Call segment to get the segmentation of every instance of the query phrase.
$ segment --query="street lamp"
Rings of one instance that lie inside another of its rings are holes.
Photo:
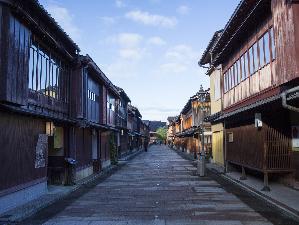
[[[199,133],[198,134],[199,144],[200,142],[200,133],[202,136],[201,141],[202,145],[202,149],[200,152],[200,144],[199,147],[199,155],[197,163],[197,173],[200,177],[204,177],[205,175],[205,166],[206,168],[205,161],[205,157],[204,140],[204,128],[203,123],[201,123],[198,130]]]

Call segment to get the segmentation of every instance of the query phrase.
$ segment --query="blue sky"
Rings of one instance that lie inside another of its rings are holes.
[[[209,79],[205,74],[205,70],[200,68],[197,63],[215,31],[224,27],[240,0],[84,0],[40,0],[40,2],[79,46],[82,54],[89,54],[112,82],[125,90],[132,100],[132,104],[138,107],[142,114],[144,119],[165,121],[168,116],[177,116],[191,95],[193,95],[199,90],[201,83],[205,88],[209,88]]]

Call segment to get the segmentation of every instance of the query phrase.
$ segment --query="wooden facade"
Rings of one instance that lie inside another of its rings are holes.
[[[211,108],[211,113],[212,117],[219,115],[221,113],[223,106],[223,100],[221,92],[221,84],[222,78],[221,80],[222,74],[221,65],[218,65],[218,67],[211,66],[208,70],[206,74],[210,79],[210,86]],[[208,120],[206,116],[206,121],[211,121],[212,141],[212,158],[211,162],[215,163],[219,166],[224,167],[224,136],[223,125],[222,121],[218,122],[214,122],[213,120]],[[208,45],[202,57],[199,62],[199,65],[204,66],[202,65],[211,64],[213,59],[213,49],[222,34],[222,30],[218,30],[220,31],[216,31]]]
[[[78,122],[77,122],[80,127],[76,132],[80,132],[74,141],[79,144],[77,145],[75,150],[82,153],[76,156],[84,156],[89,155],[89,160],[78,158],[78,161],[84,161],[85,163],[77,167],[77,172],[80,178],[83,176],[90,175],[91,173],[100,171],[102,167],[106,167],[110,162],[110,157],[109,140],[111,134],[117,139],[120,131],[116,127],[117,104],[120,100],[120,94],[118,90],[108,79],[88,54],[87,56],[80,56],[80,61],[77,66],[75,73],[76,78],[72,80],[72,96],[76,96],[73,100],[72,111]],[[81,145],[81,143],[86,143],[85,145]]]
[[[209,90],[205,90],[201,87],[197,94],[191,97],[186,104],[182,110],[180,116],[174,117],[169,121],[168,138],[169,136],[168,143],[171,146],[191,154],[196,158],[198,154],[204,150],[211,155],[211,127],[210,123],[204,122],[204,118],[210,115],[210,95]],[[202,134],[204,134],[204,140],[202,140]]]
[[[298,115],[298,102],[289,100],[288,96],[294,89],[294,94],[298,85],[298,50],[299,45],[298,38],[299,8],[295,1],[263,0],[242,0],[213,47],[208,50],[200,62],[201,66],[209,63],[210,68],[220,68],[221,74],[221,85],[222,111],[210,117],[211,123],[224,123],[225,146],[225,162],[236,164],[242,167],[260,171],[264,173],[265,181],[265,190],[269,190],[268,183],[268,173],[293,174],[297,177],[299,173],[296,158],[298,148],[292,145],[292,127],[299,126],[294,114]],[[204,60],[206,54],[211,60]]]
[[[143,142],[145,138],[149,139],[149,130],[148,126],[144,126],[144,124],[142,120],[142,116],[139,111],[138,108],[131,105],[128,105],[128,129],[129,141],[128,145],[131,150],[136,149],[142,149],[143,147]]]
[[[123,93],[117,89],[89,56],[79,56],[79,48],[36,0],[0,0],[0,128],[0,156],[0,214],[17,205],[13,202],[7,202],[8,198],[14,199],[15,196],[21,196],[24,191],[33,192],[29,200],[24,193],[19,202],[24,203],[45,193],[48,184],[71,184],[74,179],[80,179],[100,171],[102,167],[110,166],[110,141],[113,134],[116,140],[122,129],[127,129],[126,106],[129,99],[125,99]],[[72,166],[67,162],[73,160],[77,163]],[[71,175],[75,169],[75,178]],[[140,112],[138,118],[142,118]],[[126,149],[125,143],[122,148]]]
[[[121,131],[117,134],[118,146],[118,156],[120,157],[123,155],[129,154],[130,150],[129,143],[129,131],[127,122],[128,120],[128,105],[131,101],[127,94],[126,93],[122,88],[116,87],[119,93],[120,97],[117,101],[116,104],[116,127]]]
[[[35,1],[0,1],[0,19],[1,23],[0,50],[1,70],[0,79],[1,88],[0,93],[1,128],[7,132],[0,133],[0,140],[6,142],[1,148],[1,160],[5,160],[1,163],[0,202],[8,195],[25,189],[40,188],[36,193],[43,194],[46,190],[41,188],[43,184],[52,183],[66,183],[65,170],[65,157],[70,157],[72,147],[70,131],[74,124],[70,112],[70,80],[73,75],[72,70],[79,48],[64,32],[39,4]],[[8,203],[4,208],[0,207],[0,212],[13,206]],[[14,165],[14,169],[10,168]]]

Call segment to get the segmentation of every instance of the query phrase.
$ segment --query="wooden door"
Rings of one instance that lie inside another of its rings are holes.
[[[213,157],[216,163],[219,164],[224,165],[223,152],[223,131],[217,131],[219,132],[214,132],[212,138],[212,145]]]

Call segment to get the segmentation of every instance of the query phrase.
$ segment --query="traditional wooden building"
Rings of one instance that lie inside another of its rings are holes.
[[[102,168],[110,165],[110,141],[114,141],[116,146],[119,130],[116,126],[116,115],[117,101],[120,101],[120,95],[117,89],[95,63],[89,55],[84,56],[80,56],[74,73],[74,77],[71,81],[72,86],[71,90],[72,102],[72,115],[77,121],[77,126],[75,130],[74,147],[74,152],[72,158],[77,159],[76,170],[76,179],[80,179],[90,175],[95,172],[99,172]]]
[[[0,80],[0,147],[0,213],[37,197],[45,193],[47,189],[47,183],[65,183],[67,178],[65,174],[66,158],[71,156],[71,152],[73,148],[73,134],[76,123],[71,117],[70,106],[71,106],[70,81],[74,75],[72,70],[78,56],[79,48],[57,24],[37,1],[25,0],[0,0]]]
[[[75,181],[98,172],[103,168],[109,166],[112,160],[117,160],[117,146],[121,153],[127,149],[127,137],[122,137],[122,134],[128,134],[127,127],[127,105],[130,99],[121,88],[115,87],[90,57],[79,55],[80,49],[36,0],[0,0],[0,134],[0,214],[14,207],[21,205],[46,193],[48,185],[70,185]],[[132,130],[134,137],[134,146],[140,146],[140,127],[141,115],[137,108],[133,108],[133,116]],[[142,126],[142,133],[146,129]]]
[[[142,119],[142,116],[139,111],[137,107],[130,105],[128,105],[128,121],[129,137],[130,135],[129,141],[129,145],[131,150],[138,149],[142,148],[142,136],[140,132],[140,127],[142,122],[141,117]]]
[[[118,87],[116,87],[119,93],[120,97],[116,102],[117,106],[116,107],[116,126],[119,130],[118,134],[117,135],[118,153],[118,157],[120,157],[124,155],[129,153],[129,145],[128,147],[129,136],[127,124],[128,118],[128,105],[131,101],[127,94],[126,93],[122,88]]]
[[[140,127],[141,143],[141,147],[144,148],[144,144],[145,142],[149,143],[150,137],[150,129],[149,124],[148,124],[145,122],[141,120],[140,123]]]
[[[209,64],[209,68],[206,74],[210,79],[210,86],[211,108],[211,115],[204,119],[211,122],[212,140],[212,162],[224,167],[224,137],[223,124],[221,120],[216,122],[213,120],[220,116],[222,110],[222,106],[221,81],[221,75],[222,77],[221,70],[221,65],[214,67],[212,64],[214,55],[213,54],[213,50],[222,33],[222,30],[215,32],[202,57],[199,62],[199,65],[202,66]]]
[[[211,155],[211,126],[209,122],[204,121],[205,118],[210,115],[210,95],[209,90],[205,90],[204,91],[202,87],[195,95],[190,98],[184,107],[179,116],[174,119],[173,124],[173,130],[175,130],[174,139],[174,145],[176,148],[191,154],[196,158],[198,153],[202,151],[203,147],[205,150],[205,152]],[[204,135],[204,140],[202,139]]]
[[[278,174],[282,181],[291,184],[299,178],[298,129],[298,82],[299,78],[298,49],[299,45],[298,38],[299,8],[298,1],[264,0],[242,0],[224,29],[213,49],[212,66],[217,68],[220,64],[222,68],[221,77],[221,88],[223,103],[223,114],[213,121],[223,122],[225,131],[225,161],[230,164],[242,166],[243,175],[245,180],[245,168],[258,171],[264,174],[264,190],[269,190],[268,183],[269,174]]]

